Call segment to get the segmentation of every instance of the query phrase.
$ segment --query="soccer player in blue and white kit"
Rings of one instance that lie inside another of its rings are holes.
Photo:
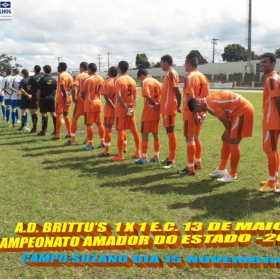
[[[20,75],[19,74],[19,70],[16,68],[12,70],[12,75],[13,75],[12,79],[9,79],[9,88],[10,88],[12,93],[11,98],[12,116],[12,123],[13,127],[15,127],[15,123],[18,118],[16,111],[19,106],[20,108],[20,105],[21,95],[16,92],[20,90],[19,87],[20,81],[24,78]],[[15,91],[13,90],[11,89],[15,89]]]
[[[10,115],[11,101],[11,97],[12,93],[10,89],[9,88],[9,81],[13,79],[13,75],[12,77],[11,72],[8,68],[8,70],[6,70],[6,77],[3,78],[1,87],[4,92],[4,96],[5,112],[6,116],[5,117],[6,124],[10,123],[9,122]]]
[[[4,102],[4,92],[2,88],[2,84],[3,78],[4,77],[0,76],[0,101],[3,117],[3,121],[7,120],[6,119],[5,107]]]

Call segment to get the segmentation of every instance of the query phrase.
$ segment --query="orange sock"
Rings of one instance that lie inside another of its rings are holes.
[[[71,122],[69,116],[64,116],[65,123],[67,131],[67,135],[70,136],[71,136]]]
[[[168,157],[169,161],[173,162],[174,164],[176,153],[176,151],[178,143],[177,138],[175,133],[174,132],[172,133],[167,133],[169,140],[169,155]]]
[[[75,139],[77,128],[77,119],[73,118],[72,120],[71,131],[71,137],[70,141],[73,142],[75,141]]]
[[[148,145],[148,141],[142,141],[142,154],[141,156],[142,160],[146,160],[147,159]]]
[[[57,114],[56,121],[56,137],[59,138],[60,138],[62,123],[62,114]]]
[[[93,145],[94,129],[92,125],[88,126],[87,127],[87,134],[88,146],[93,146]]]
[[[233,178],[236,177],[238,165],[241,155],[241,153],[240,148],[238,144],[229,144],[231,156],[230,160],[230,164],[231,168],[229,173]],[[274,170],[275,172],[275,169]]]
[[[101,123],[98,127],[98,131],[100,138],[100,144],[102,145],[104,142],[105,133],[105,129],[103,125]]]
[[[154,156],[155,160],[157,158],[159,158],[159,152],[160,146],[160,142],[161,141],[158,140],[154,141]]]
[[[135,153],[136,155],[140,155],[140,137],[138,132],[137,129],[133,130],[135,129],[131,130],[132,135],[133,134],[135,145],[136,150]]]
[[[223,142],[221,150],[221,162],[218,168],[219,170],[223,170],[226,169],[228,160],[230,154],[230,150],[229,143],[224,141]]]
[[[276,166],[275,181],[276,183],[278,181],[278,177],[279,163],[279,152],[277,148],[276,153],[276,161],[277,159]]]
[[[194,162],[196,150],[195,142],[193,141],[189,142],[187,142],[187,153],[188,167],[187,165],[189,171],[193,172],[195,171],[194,166]]]
[[[125,130],[124,132],[124,140],[123,151],[127,151],[127,135]]]
[[[269,178],[268,185],[272,187],[275,183],[275,178],[277,162],[277,156],[276,151],[272,151],[274,152],[270,152],[266,153],[268,158],[268,164]]]
[[[105,154],[109,153],[110,144],[112,139],[112,129],[110,128],[105,127],[105,144],[104,142],[105,146],[104,151],[103,153]]]
[[[199,139],[195,141],[195,145],[196,149],[195,154],[195,158],[200,159],[201,159],[202,153],[202,141],[201,143],[200,139]]]
[[[123,152],[124,140],[124,134],[125,134],[124,130],[120,130],[116,131],[118,132],[118,155],[120,158],[124,158]]]

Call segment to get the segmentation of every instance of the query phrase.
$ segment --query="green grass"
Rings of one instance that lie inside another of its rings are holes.
[[[1,122],[0,127],[1,170],[0,185],[0,238],[17,236],[13,233],[17,222],[35,222],[41,225],[45,222],[96,222],[105,221],[112,225],[118,222],[175,222],[181,231],[185,222],[201,221],[207,226],[211,221],[224,222],[250,221],[255,222],[278,221],[280,212],[279,204],[280,197],[273,194],[263,194],[256,191],[259,181],[267,178],[267,161],[262,149],[261,107],[262,95],[258,93],[243,93],[244,97],[251,101],[255,108],[254,137],[244,139],[241,143],[242,155],[238,171],[238,181],[231,184],[219,184],[207,175],[219,165],[221,144],[222,124],[209,114],[203,128],[201,136],[203,144],[203,168],[193,177],[180,177],[175,173],[186,165],[186,144],[183,136],[181,115],[177,116],[176,131],[179,143],[175,168],[164,171],[159,164],[150,164],[143,166],[135,165],[131,156],[134,152],[132,135],[128,132],[128,151],[125,162],[119,163],[110,162],[108,158],[98,158],[97,154],[102,150],[80,151],[85,135],[85,128],[80,118],[77,140],[81,145],[68,147],[63,145],[66,140],[51,142],[51,136],[41,137],[23,134]],[[183,269],[165,267],[161,269],[121,268],[71,268],[67,267],[55,268],[34,268],[21,263],[21,253],[0,253],[0,278],[279,278],[279,272],[275,269],[207,269],[199,268],[191,269],[187,266]],[[182,249],[126,251],[104,251],[108,254],[144,254],[164,256],[169,255],[212,255],[279,256],[278,247],[266,248],[254,244],[247,248],[238,247],[229,249],[222,248]],[[168,154],[168,143],[165,131],[161,126],[160,131],[161,147],[160,155],[163,160]],[[117,154],[116,135],[114,131],[110,154]],[[138,127],[143,103],[140,98],[137,114]],[[97,129],[95,129],[95,145],[99,144]],[[153,141],[150,141],[149,155],[152,156]],[[52,131],[52,122],[49,121],[49,131]],[[89,253],[102,253],[97,250]]]

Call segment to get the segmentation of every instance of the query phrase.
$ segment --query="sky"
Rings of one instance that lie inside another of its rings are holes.
[[[186,55],[192,50],[197,50],[212,64],[213,46],[211,39],[218,39],[215,48],[215,63],[223,62],[221,55],[226,45],[235,43],[240,44],[247,49],[248,41],[248,12],[249,0],[143,0],[139,1],[131,0],[84,0],[80,1],[68,0],[12,0],[13,10],[13,20],[0,20],[0,52],[16,57],[16,62],[20,64],[25,68],[32,70],[35,64],[44,65],[49,64],[55,71],[59,60],[67,63],[69,71],[79,69],[79,63],[83,61],[92,62],[99,64],[98,55],[100,59],[101,71],[106,71],[108,67],[108,57],[110,66],[115,65],[121,60],[127,60],[131,67],[135,67],[135,58],[138,53],[146,53],[150,62],[158,62],[163,54],[170,54],[177,66],[183,65]],[[280,45],[279,0],[252,0],[252,49],[255,53],[274,52]]]

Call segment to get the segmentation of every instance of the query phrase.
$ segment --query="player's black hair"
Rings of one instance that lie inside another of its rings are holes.
[[[10,75],[11,73],[11,69],[9,68],[7,69],[6,70],[6,76]]]
[[[117,67],[113,66],[111,66],[108,71],[108,73],[109,73],[111,77],[116,77],[118,73],[117,72]]]
[[[123,74],[125,74],[129,68],[129,65],[127,61],[120,61],[118,65],[118,66]]]
[[[276,64],[276,58],[275,54],[271,53],[265,53],[260,57],[263,58],[268,57],[270,62],[271,63],[275,62]]]
[[[67,68],[67,64],[65,62],[61,62],[60,61],[59,66],[60,69],[65,71]]]
[[[15,68],[12,70],[13,73],[17,75],[18,73],[19,75],[19,69]]]
[[[89,63],[88,65],[88,69],[90,69],[93,73],[97,72],[97,65],[94,63]]]
[[[81,62],[80,65],[80,67],[84,69],[85,71],[88,70],[88,63],[86,62]]]
[[[35,65],[34,68],[34,72],[37,74],[39,74],[41,70],[41,67],[39,65]]]
[[[197,68],[198,63],[198,59],[197,56],[194,55],[194,54],[190,54],[186,56],[186,60],[188,64],[189,63],[192,67]]]
[[[192,112],[195,108],[197,104],[198,103],[196,98],[191,98],[188,102],[188,106],[190,111]]]
[[[46,72],[48,74],[52,73],[51,72],[51,66],[47,65],[46,64],[43,68],[44,72]]]
[[[161,57],[161,61],[166,62],[164,61],[168,62],[169,65],[172,65],[173,64],[173,60],[172,56],[171,56],[168,54],[165,55]]]
[[[22,69],[21,73],[22,73],[24,77],[28,77],[29,75],[29,71],[26,69]]]
[[[138,79],[141,75],[147,76],[149,74],[147,70],[142,68],[140,68],[137,73],[137,75]]]

